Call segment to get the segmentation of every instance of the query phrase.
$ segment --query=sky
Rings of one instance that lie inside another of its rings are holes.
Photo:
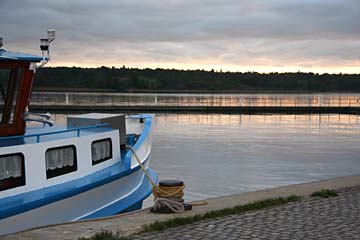
[[[0,36],[4,38],[4,49],[39,54],[39,39],[46,36],[46,30],[52,28],[56,30],[56,40],[51,49],[51,63],[47,66],[112,67],[166,68],[187,69],[200,69],[222,71],[294,72],[298,71],[324,73],[360,73],[360,0],[207,0],[95,0],[63,0],[59,1],[37,0],[0,0]]]

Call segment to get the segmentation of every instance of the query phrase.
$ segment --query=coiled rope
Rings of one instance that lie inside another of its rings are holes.
[[[154,205],[151,211],[158,211],[165,206],[173,212],[176,213],[180,213],[185,211],[184,201],[183,198],[184,194],[185,184],[177,186],[158,186],[151,177],[148,172],[143,165],[138,156],[135,149],[131,145],[126,145],[127,148],[131,150],[140,167],[145,174],[149,181],[152,185],[152,193],[154,197]],[[208,201],[199,201],[190,205],[194,206],[206,205]]]

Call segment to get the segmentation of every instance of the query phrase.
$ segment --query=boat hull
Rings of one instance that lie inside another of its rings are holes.
[[[13,233],[27,229],[38,227],[51,224],[55,224],[78,220],[88,219],[108,216],[123,212],[135,210],[141,208],[143,200],[150,195],[152,189],[152,185],[146,177],[142,170],[138,168],[130,174],[126,176],[101,186],[55,202],[0,220],[0,235],[4,235]],[[148,171],[154,180],[158,180],[155,172],[150,169]]]

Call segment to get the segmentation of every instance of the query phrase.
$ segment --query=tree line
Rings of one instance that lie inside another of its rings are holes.
[[[106,67],[92,68],[64,67],[51,67],[39,69],[36,76],[35,83],[35,90],[98,91],[127,92],[266,92],[268,91],[281,92],[360,92],[360,74],[324,74],[297,72],[295,73],[285,73],[231,72],[196,70],[156,69],[147,69],[129,68],[125,67],[119,68],[110,68]]]

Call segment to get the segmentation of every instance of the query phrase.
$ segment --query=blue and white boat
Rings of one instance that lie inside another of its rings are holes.
[[[0,236],[40,226],[78,220],[96,218],[134,210],[141,208],[143,200],[149,196],[152,190],[152,185],[146,177],[134,155],[125,145],[133,146],[141,162],[153,180],[157,182],[157,174],[149,168],[151,145],[151,135],[152,115],[146,115],[126,116],[122,114],[101,114],[93,113],[67,117],[67,125],[61,126],[53,125],[50,114],[36,114],[28,111],[35,70],[48,61],[49,56],[44,55],[49,49],[45,47],[52,40],[50,36],[47,41],[42,39],[43,57],[3,50],[1,38],[0,41],[0,115]]]

